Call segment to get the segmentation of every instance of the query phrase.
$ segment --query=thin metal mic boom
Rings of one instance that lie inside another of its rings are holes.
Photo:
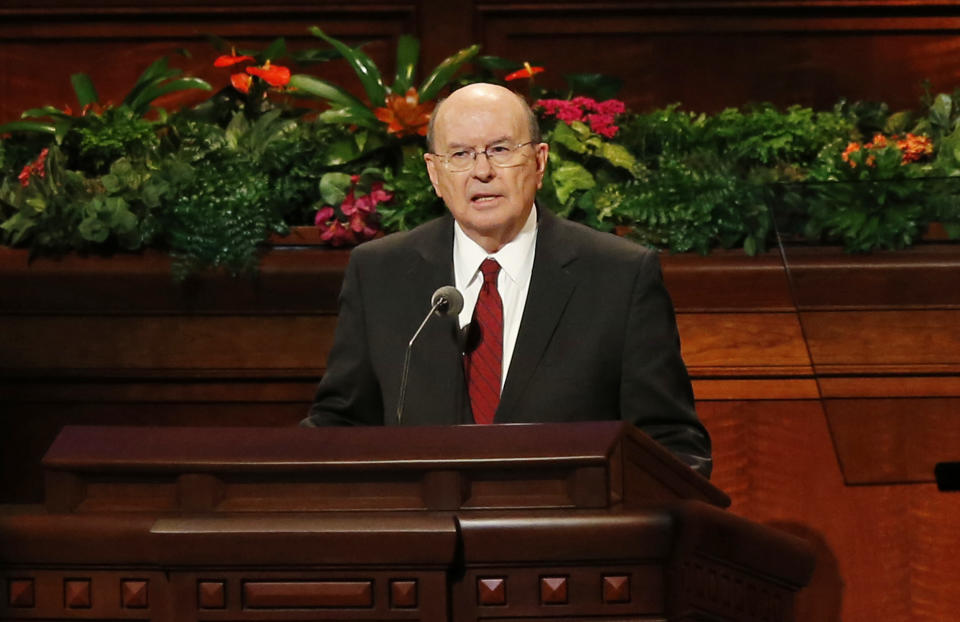
[[[409,341],[405,351],[405,355],[401,378],[401,383],[396,416],[397,424],[401,425],[412,346],[430,319],[433,315],[444,316],[456,315],[462,310],[464,302],[461,294],[454,286],[445,286],[436,290],[431,298],[432,306],[417,330]]]

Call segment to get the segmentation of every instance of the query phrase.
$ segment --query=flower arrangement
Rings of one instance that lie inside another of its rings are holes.
[[[382,231],[378,226],[379,215],[376,206],[390,202],[393,198],[393,193],[385,190],[383,181],[372,181],[379,176],[377,171],[365,171],[365,175],[348,175],[341,173],[327,173],[321,182],[321,189],[325,197],[331,197],[329,202],[338,206],[324,205],[318,210],[314,220],[315,226],[323,230],[320,238],[333,246],[353,245],[382,235]]]
[[[603,230],[618,230],[641,242],[678,252],[740,247],[752,255],[769,246],[776,216],[782,233],[843,246],[857,252],[910,245],[931,221],[940,221],[952,237],[960,237],[956,179],[960,179],[960,109],[951,95],[928,96],[917,113],[891,113],[882,106],[842,102],[829,111],[759,105],[707,115],[682,110],[676,105],[644,113],[631,112],[615,95],[620,81],[596,74],[567,76],[567,90],[549,92],[534,81],[549,68],[480,54],[475,44],[453,54],[418,81],[419,41],[407,35],[397,39],[395,74],[389,79],[359,47],[351,47],[315,27],[308,29],[324,46],[291,53],[281,38],[262,50],[237,50],[224,42],[211,62],[225,72],[222,86],[198,104],[171,111],[153,105],[158,98],[196,89],[214,91],[208,82],[185,76],[162,58],[146,69],[119,105],[102,104],[89,77],[72,76],[80,113],[49,106],[26,111],[22,119],[0,126],[0,242],[46,253],[164,248],[174,257],[177,277],[215,266],[237,273],[256,269],[259,245],[272,234],[288,232],[290,226],[315,226],[329,246],[350,246],[396,230],[408,229],[443,212],[423,166],[426,130],[437,99],[451,88],[478,80],[525,85],[551,151],[539,203],[561,215]],[[348,63],[365,95],[362,99],[301,66],[334,61]],[[314,99],[321,108],[303,109],[302,99]]]

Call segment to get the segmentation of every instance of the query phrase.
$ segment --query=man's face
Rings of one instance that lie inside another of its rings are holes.
[[[516,236],[528,218],[537,190],[541,187],[547,159],[548,146],[542,143],[520,147],[521,165],[503,168],[491,165],[483,154],[478,153],[473,166],[466,171],[454,172],[448,171],[441,158],[428,153],[425,158],[430,178],[437,195],[441,197],[466,234],[489,252],[494,252]],[[499,145],[511,148],[530,140],[529,129],[523,108],[510,91],[491,85],[476,84],[458,90],[442,105],[435,123],[433,150],[439,154],[447,154],[464,149],[481,150]]]

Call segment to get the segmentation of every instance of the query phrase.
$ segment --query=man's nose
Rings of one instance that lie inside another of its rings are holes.
[[[488,180],[495,175],[494,168],[490,163],[487,155],[485,151],[481,151],[476,153],[474,164],[473,175],[477,178],[483,180]]]

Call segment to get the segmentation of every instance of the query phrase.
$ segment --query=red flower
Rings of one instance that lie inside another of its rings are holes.
[[[40,153],[37,159],[33,162],[25,165],[18,177],[18,179],[22,187],[26,188],[29,184],[31,176],[36,175],[41,178],[45,178],[45,161],[49,152],[49,148],[44,148]]]
[[[249,93],[252,83],[252,78],[250,75],[243,73],[236,73],[231,75],[230,80],[233,87],[238,91],[245,94]]]
[[[284,66],[276,65],[271,65],[269,60],[261,67],[248,67],[244,70],[249,74],[259,77],[275,88],[287,85],[290,81],[291,73],[290,69]]]
[[[215,67],[229,67],[244,62],[254,62],[256,58],[246,55],[237,55],[234,49],[230,55],[222,55],[215,59],[214,64]]]
[[[536,74],[544,71],[544,67],[535,66],[531,66],[529,62],[524,62],[524,68],[513,72],[504,77],[505,81],[510,81],[523,78],[531,78]]]
[[[410,87],[405,95],[389,94],[386,99],[386,107],[375,108],[374,113],[378,120],[388,125],[388,132],[401,136],[417,134],[426,136],[430,116],[435,104],[431,102],[420,104],[418,93],[414,87]]]

